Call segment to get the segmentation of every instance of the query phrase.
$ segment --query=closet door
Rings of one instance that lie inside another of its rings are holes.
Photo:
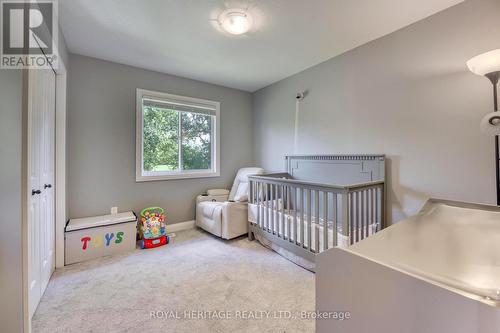
[[[54,269],[55,228],[54,185],[55,143],[55,75],[52,70],[29,70],[28,107],[28,166],[29,178],[28,255],[29,303],[30,316],[33,315]]]
[[[43,140],[41,174],[41,187],[42,191],[41,196],[41,216],[43,220],[41,234],[41,246],[40,250],[41,256],[41,295],[46,288],[55,266],[55,257],[54,253],[55,243],[55,203],[54,199],[55,159],[55,73],[51,70],[43,70],[41,74],[42,76],[42,87],[43,95],[42,99],[43,111],[42,109],[43,121],[42,131]]]
[[[40,77],[35,70],[30,70],[29,74],[28,103],[28,169],[29,178],[28,191],[29,200],[28,225],[28,258],[29,306],[30,316],[31,318],[39,302],[41,295],[41,266],[40,243],[39,239],[41,222],[40,193],[41,195],[41,179],[40,172],[42,140],[42,125],[40,107],[41,92],[37,90],[41,82]]]

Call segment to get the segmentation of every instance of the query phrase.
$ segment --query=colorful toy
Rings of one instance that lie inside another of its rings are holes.
[[[139,233],[141,237],[140,246],[143,250],[144,249],[152,248],[168,244],[170,238],[166,235],[164,209],[157,207],[150,207],[142,210],[140,215]]]

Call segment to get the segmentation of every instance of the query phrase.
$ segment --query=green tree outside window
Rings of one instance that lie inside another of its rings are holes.
[[[143,106],[143,169],[149,172],[160,171],[205,170],[211,169],[211,164],[212,116],[203,114],[173,110],[149,106]]]

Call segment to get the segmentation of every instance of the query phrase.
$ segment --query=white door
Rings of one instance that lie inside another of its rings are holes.
[[[47,285],[55,265],[55,257],[54,253],[55,243],[54,171],[55,159],[55,73],[51,70],[38,70],[29,70],[28,115],[28,129],[29,205],[28,228],[28,253],[29,301],[30,317],[32,317]]]

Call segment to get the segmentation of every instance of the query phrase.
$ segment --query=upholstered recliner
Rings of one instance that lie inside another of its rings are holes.
[[[247,206],[249,186],[248,175],[264,174],[264,169],[253,167],[251,168],[243,168],[239,170],[234,181],[231,191],[223,189],[209,190],[206,194],[197,196],[196,217],[196,225],[209,232],[219,237],[226,239],[231,239],[242,235],[248,233],[248,221]]]

